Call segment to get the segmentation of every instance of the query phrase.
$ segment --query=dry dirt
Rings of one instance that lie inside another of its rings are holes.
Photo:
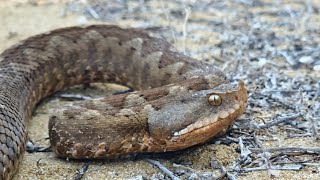
[[[162,35],[175,45],[177,49],[195,58],[215,63],[227,72],[232,80],[245,79],[250,92],[249,107],[242,119],[249,118],[257,123],[272,119],[277,114],[286,114],[289,110],[280,105],[276,106],[267,101],[259,107],[253,102],[258,101],[256,92],[269,91],[271,86],[281,90],[299,90],[297,86],[312,90],[302,95],[307,97],[303,104],[310,109],[309,117],[313,118],[316,132],[312,136],[288,138],[288,128],[282,124],[269,129],[259,130],[243,131],[244,136],[254,132],[262,141],[264,147],[295,146],[320,147],[320,143],[317,130],[319,118],[316,107],[320,107],[318,94],[320,73],[319,66],[319,54],[296,54],[297,48],[308,49],[317,48],[320,41],[319,31],[320,23],[320,10],[319,1],[286,1],[278,2],[241,0],[227,1],[179,1],[161,0],[129,1],[126,7],[122,1],[74,1],[66,0],[62,1],[46,0],[0,0],[0,52],[21,40],[33,35],[62,27],[99,23],[116,24],[125,27],[135,27],[149,29]],[[230,170],[231,165],[239,159],[239,147],[237,143],[225,144],[210,143],[181,152],[149,157],[158,161],[178,175],[177,168],[172,166],[174,162],[192,168],[193,173],[182,173],[180,178],[199,179],[206,174],[217,175],[218,171],[211,168],[210,164],[212,157]],[[51,151],[46,153],[25,153],[23,161],[13,179],[73,179],[76,175],[78,169],[88,162],[71,161],[57,158]],[[88,170],[82,179],[121,179],[134,178],[138,179],[163,178],[169,179],[160,170],[141,158],[91,162]],[[319,152],[318,155],[307,155],[289,157],[296,160],[302,160],[313,159],[314,166],[306,166],[298,171],[258,171],[246,173],[229,172],[237,175],[237,179],[320,179]],[[48,114],[55,108],[68,102],[51,97],[39,106],[29,124],[29,137],[39,145],[48,146],[47,131]],[[105,86],[98,85],[93,88],[85,91],[80,87],[70,92],[80,92],[94,96],[100,96],[105,89],[110,94],[120,88],[112,85]],[[314,61],[308,64],[299,62],[299,58],[307,55],[313,57]],[[230,136],[239,137],[238,130],[234,129]],[[287,101],[288,97],[283,100],[296,105],[298,101]],[[190,12],[187,23],[184,18]],[[299,82],[296,86],[287,83]],[[270,81],[269,86],[261,82]],[[280,56],[280,51],[288,54]]]

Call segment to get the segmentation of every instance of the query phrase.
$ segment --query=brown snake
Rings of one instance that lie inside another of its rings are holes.
[[[223,134],[233,124],[234,120],[244,112],[247,100],[246,90],[242,81],[238,86],[231,85],[222,72],[213,66],[190,58],[174,51],[168,42],[141,30],[133,29],[122,29],[116,26],[100,25],[85,27],[74,27],[55,30],[51,32],[31,37],[4,51],[0,56],[0,139],[1,143],[0,170],[1,179],[9,179],[17,167],[25,150],[27,139],[26,120],[31,118],[31,112],[39,100],[57,91],[73,85],[95,82],[111,82],[121,84],[140,91],[93,100],[62,107],[51,116],[49,124],[49,135],[52,148],[59,157],[67,157],[77,159],[114,157],[146,152],[160,152],[180,150],[206,141],[219,134]]]

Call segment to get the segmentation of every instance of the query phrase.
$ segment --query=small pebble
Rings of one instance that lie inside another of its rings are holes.
[[[140,175],[133,177],[127,179],[130,180],[143,180],[144,179],[142,175]]]
[[[81,25],[86,24],[88,21],[86,17],[84,16],[80,16],[82,17],[78,18],[78,23]]]
[[[320,71],[320,65],[315,65],[313,68],[313,70],[318,71]]]
[[[299,59],[299,63],[300,62],[304,64],[310,64],[314,62],[315,61],[313,57],[309,56],[303,56]]]

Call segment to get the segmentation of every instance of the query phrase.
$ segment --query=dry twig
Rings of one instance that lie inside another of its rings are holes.
[[[279,117],[274,120],[262,125],[254,125],[254,128],[260,129],[269,128],[273,126],[277,125],[281,123],[287,122],[295,119],[302,116],[301,115],[300,113],[299,113],[297,113],[295,114],[283,117]]]
[[[279,151],[285,153],[298,153],[296,152],[303,154],[320,154],[320,147],[296,147],[290,146],[288,147],[280,147],[270,148],[266,148],[265,151],[270,152],[275,152]],[[263,149],[259,148],[248,148],[253,152],[263,152]]]
[[[175,176],[173,172],[172,172],[164,166],[158,161],[153,160],[151,159],[145,158],[145,160],[149,162],[151,164],[152,164],[156,166],[162,171],[170,177],[171,179],[176,180],[180,180],[180,178],[179,178],[176,176]]]
[[[77,174],[74,179],[74,180],[78,180],[82,179],[82,178],[88,169],[89,165],[90,164],[84,164],[77,172]]]
[[[280,166],[264,167],[260,167],[248,168],[244,168],[240,171],[245,172],[259,171],[270,170],[297,170],[295,171],[300,170],[304,167],[301,165],[291,165],[289,166]]]

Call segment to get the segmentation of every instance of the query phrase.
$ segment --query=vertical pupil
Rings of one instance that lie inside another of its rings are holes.
[[[222,101],[221,102],[221,97],[218,95],[210,95],[208,100],[210,105],[216,106],[220,105]]]

